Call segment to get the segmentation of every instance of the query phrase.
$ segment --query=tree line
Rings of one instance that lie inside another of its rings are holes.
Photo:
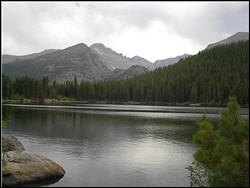
[[[249,105],[249,41],[242,42],[234,43],[216,47],[208,50],[203,50],[197,54],[181,60],[176,64],[154,70],[132,78],[116,81],[101,81],[97,82],[79,81],[76,78],[72,81],[67,81],[63,83],[56,83],[56,81],[50,81],[47,76],[40,80],[36,80],[25,76],[18,78],[14,81],[11,81],[8,75],[2,74],[2,94],[3,98],[14,99],[19,97],[40,99],[49,98],[60,98],[64,97],[87,101],[114,101],[119,102],[124,101],[149,102],[182,103],[200,103],[224,105],[228,102],[229,96],[236,96],[240,105]]]

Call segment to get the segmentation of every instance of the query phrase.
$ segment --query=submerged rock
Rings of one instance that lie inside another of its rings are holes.
[[[3,186],[11,186],[28,184],[35,183],[43,184],[43,180],[46,185],[49,180],[49,182],[53,181],[57,181],[64,176],[65,172],[63,168],[51,160],[41,155],[34,154],[25,150],[22,144],[15,137],[3,135],[2,140],[3,147],[3,151],[7,148],[8,150],[4,152],[3,157],[4,161],[4,165],[2,167],[2,182]]]

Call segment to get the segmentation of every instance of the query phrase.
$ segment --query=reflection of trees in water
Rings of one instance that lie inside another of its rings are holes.
[[[98,158],[100,152],[108,152],[112,146],[132,138],[133,140],[150,137],[157,139],[163,139],[167,141],[172,140],[187,142],[192,139],[192,135],[196,130],[197,128],[194,121],[190,121],[179,119],[153,118],[147,118],[130,116],[118,115],[114,111],[114,114],[100,114],[82,111],[80,110],[68,110],[62,109],[58,110],[48,109],[33,109],[15,108],[7,107],[5,112],[10,114],[15,121],[12,130],[34,137],[41,137],[58,140],[62,140],[63,144],[68,144],[70,147],[69,152],[77,157],[81,156],[86,152]]]
[[[121,132],[127,131],[128,134],[133,137],[137,137],[139,135],[150,134],[154,134],[160,137],[168,137],[174,134],[178,136],[179,134],[187,135],[195,130],[196,126],[194,126],[195,122],[191,121],[171,119],[158,119],[154,118],[154,119],[135,117],[131,117],[115,115],[95,114],[88,113],[68,112],[67,110],[61,111],[54,110],[22,109],[16,108],[14,110],[10,107],[4,109],[4,113],[7,114],[12,113],[17,124],[19,124],[24,128],[31,124],[28,130],[24,131],[29,131],[33,134],[38,134],[42,136],[61,137],[65,138],[92,139],[108,139],[116,134],[117,136],[121,136]],[[119,131],[113,132],[119,129],[124,129],[123,131]]]
[[[6,120],[4,119],[10,119],[11,117],[12,112],[13,114],[13,108],[4,106],[2,106],[2,119]]]

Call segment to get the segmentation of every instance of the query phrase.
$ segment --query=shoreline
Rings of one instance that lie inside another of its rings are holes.
[[[226,107],[226,105],[213,104],[201,103],[187,103],[189,102],[181,103],[177,103],[157,102],[147,102],[123,101],[87,101],[67,100],[47,99],[46,99],[42,102],[36,99],[22,99],[18,100],[10,99],[2,99],[2,104],[26,104],[33,105],[31,104],[38,105],[65,105],[84,104],[99,104],[128,105],[140,105],[159,106],[173,106],[192,107]],[[242,105],[239,107],[244,108],[249,108],[249,105]]]

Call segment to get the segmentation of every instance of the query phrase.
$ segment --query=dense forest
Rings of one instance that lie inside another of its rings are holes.
[[[77,100],[92,101],[122,101],[153,102],[160,102],[172,104],[177,103],[201,103],[219,105],[225,105],[228,101],[229,96],[235,95],[241,105],[249,105],[249,41],[245,41],[216,47],[211,49],[202,51],[197,54],[181,60],[177,63],[163,68],[159,68],[154,71],[143,74],[130,79],[115,81],[97,82],[93,83],[84,81],[78,82],[76,77],[74,81],[68,81],[60,84],[53,81],[49,81],[47,76],[40,80],[36,80],[25,76],[12,81],[9,79],[8,75],[2,74],[2,96],[6,99],[17,99],[24,98],[39,99],[50,98],[59,99],[63,97],[72,98]]]

